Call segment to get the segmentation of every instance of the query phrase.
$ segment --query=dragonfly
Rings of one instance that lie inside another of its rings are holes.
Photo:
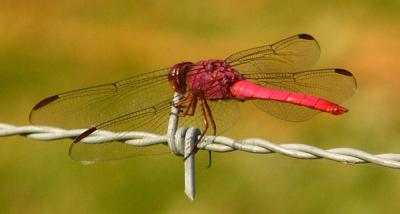
[[[31,111],[29,117],[32,124],[48,125],[66,128],[80,128],[87,129],[72,144],[69,153],[72,159],[84,161],[120,159],[138,155],[152,153],[153,149],[148,150],[127,145],[121,142],[99,143],[78,143],[84,138],[99,130],[122,132],[130,130],[158,133],[165,133],[172,104],[179,109],[179,122],[181,126],[192,126],[203,127],[203,135],[211,129],[214,135],[231,127],[239,118],[238,102],[251,101],[260,109],[277,118],[288,121],[306,121],[322,111],[333,115],[341,115],[349,110],[340,104],[355,93],[357,86],[356,79],[350,71],[340,68],[310,69],[320,58],[320,46],[314,37],[308,34],[298,34],[271,44],[245,50],[234,53],[223,60],[213,59],[179,63],[173,66],[112,83],[75,90],[48,97],[35,105]],[[174,93],[182,94],[183,98],[177,103],[171,102]]]

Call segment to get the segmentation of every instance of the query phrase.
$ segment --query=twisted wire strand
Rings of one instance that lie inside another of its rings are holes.
[[[314,146],[302,144],[276,144],[266,140],[257,138],[251,138],[243,140],[236,140],[222,136],[206,136],[203,141],[197,145],[198,149],[214,151],[215,152],[229,152],[237,150],[253,153],[261,153],[265,154],[276,153],[295,158],[304,159],[318,159],[322,158],[343,163],[354,164],[369,163],[373,163],[381,166],[400,169],[400,154],[386,153],[388,154],[371,154],[367,152],[351,148],[335,148],[325,150]],[[16,126],[0,123],[0,136],[6,136],[21,135],[35,140],[48,141],[69,138],[74,138],[78,136],[85,130],[81,129],[66,130],[58,128],[41,126]],[[103,143],[117,140],[133,146],[149,146],[159,144],[166,144],[168,137],[144,132],[124,132],[115,133],[107,131],[98,131],[82,140],[85,143]],[[175,136],[178,145],[175,147],[182,147],[185,140],[185,132],[180,128]],[[182,155],[182,150],[174,153]],[[197,139],[198,136],[189,136]]]

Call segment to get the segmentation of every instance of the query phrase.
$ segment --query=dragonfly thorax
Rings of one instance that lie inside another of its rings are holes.
[[[196,96],[203,96],[208,99],[211,100],[228,99],[233,97],[230,91],[230,86],[235,82],[243,79],[240,73],[232,67],[224,60],[203,60],[205,61],[200,61],[193,65],[192,65],[190,70],[187,74],[186,78],[187,82],[187,91],[191,93]]]

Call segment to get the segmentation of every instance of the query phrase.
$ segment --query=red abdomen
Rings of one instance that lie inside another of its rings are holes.
[[[268,100],[272,100],[290,103],[307,107],[336,115],[342,114],[348,111],[347,109],[337,104],[321,98],[304,94],[282,90],[269,88],[262,86],[256,84],[245,80],[241,80],[232,84],[230,88],[231,94],[236,98],[242,100],[251,100],[255,99]]]

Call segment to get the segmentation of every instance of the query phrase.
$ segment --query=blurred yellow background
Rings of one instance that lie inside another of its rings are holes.
[[[0,106],[0,122],[21,125],[28,124],[28,112],[36,102],[50,95],[87,86],[115,81],[188,60],[193,61],[210,58],[223,58],[236,51],[274,42],[298,33],[309,33],[318,40],[322,51],[320,63],[316,67],[340,67],[352,71],[357,79],[359,88],[356,94],[344,104],[351,111],[339,118],[323,113],[304,123],[291,123],[275,119],[247,103],[242,104],[240,122],[223,135],[235,138],[261,137],[280,143],[306,143],[324,148],[351,147],[375,153],[400,153],[400,100],[399,96],[400,83],[400,1],[393,0],[313,1],[210,1],[76,1],[13,1],[3,0],[0,9],[0,78],[1,93]],[[392,213],[399,210],[400,180],[399,171],[372,165],[346,165],[324,160],[304,161],[276,155],[259,155],[237,152],[214,155],[213,168],[206,170],[207,154],[201,151],[197,156],[197,200],[190,202],[183,193],[183,166],[181,158],[171,155],[143,157],[84,166],[70,159],[67,153],[71,140],[40,142],[16,136],[0,139],[0,213],[205,213]]]

